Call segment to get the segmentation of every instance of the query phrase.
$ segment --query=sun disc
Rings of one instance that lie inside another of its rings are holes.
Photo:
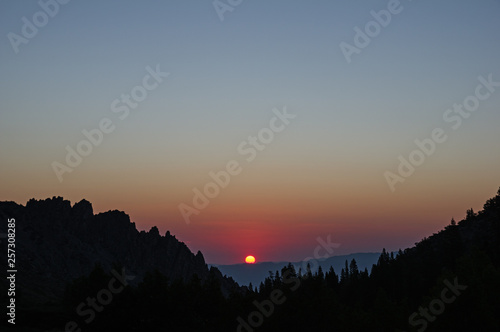
[[[245,259],[245,262],[248,264],[254,264],[255,262],[256,261],[254,256],[249,255],[249,257],[248,255]]]

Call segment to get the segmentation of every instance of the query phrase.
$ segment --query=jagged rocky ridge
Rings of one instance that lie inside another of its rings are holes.
[[[211,272],[220,280],[223,292],[227,294],[230,289],[240,287],[230,278],[226,278],[215,268],[209,269],[200,250],[195,256],[184,243],[179,241],[168,232],[163,237],[155,226],[148,232],[138,230],[127,214],[116,210],[94,215],[91,203],[83,200],[71,206],[70,202],[60,197],[44,200],[29,200],[25,206],[12,202],[0,202],[0,218],[5,221],[9,218],[16,218],[16,246],[17,282],[21,297],[31,304],[40,304],[59,301],[64,295],[65,286],[75,278],[88,275],[98,262],[107,272],[119,265],[125,268],[128,275],[135,275],[134,283],[139,283],[146,272],[157,270],[172,280],[180,279],[189,280],[195,273],[203,282]],[[0,232],[6,233],[6,222],[2,222]],[[6,247],[6,241],[2,241],[1,247]]]

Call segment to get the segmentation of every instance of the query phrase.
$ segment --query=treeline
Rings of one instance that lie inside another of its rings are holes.
[[[98,265],[89,276],[76,280],[67,287],[65,302],[67,331],[185,331],[425,331],[500,331],[500,291],[500,188],[498,195],[487,202],[479,213],[469,210],[465,219],[457,223],[453,219],[445,229],[417,243],[415,247],[394,254],[383,251],[378,261],[370,270],[359,271],[355,260],[348,262],[338,274],[331,267],[327,272],[320,269],[314,273],[309,269],[296,271],[291,264],[273,272],[258,286],[249,285],[246,291],[237,288],[225,297],[222,293],[220,284],[213,270],[207,280],[200,280],[196,275],[190,281],[169,280],[159,272],[148,273],[135,287],[119,281],[125,276],[118,267],[112,272],[106,272]]]

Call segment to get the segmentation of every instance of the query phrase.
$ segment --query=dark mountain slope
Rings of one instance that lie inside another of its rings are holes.
[[[500,236],[500,189],[495,197],[487,201],[482,210],[478,214],[468,209],[466,218],[457,223],[453,221],[441,231],[419,242],[413,247],[400,252],[394,257],[384,250],[370,274],[358,270],[351,264],[348,270],[342,269],[340,277],[333,271],[308,276],[295,283],[301,286],[294,289],[289,285],[294,285],[289,276],[295,276],[292,266],[283,268],[281,276],[266,279],[263,286],[253,297],[258,301],[263,301],[271,296],[271,291],[281,289],[288,299],[265,321],[258,331],[273,331],[277,329],[296,331],[308,329],[322,331],[500,331]],[[247,314],[256,308],[250,305],[246,309]]]
[[[25,207],[12,202],[0,202],[0,217],[2,221],[12,218],[16,219],[16,243],[17,283],[20,293],[19,303],[24,305],[33,304],[40,304],[50,301],[58,302],[62,299],[66,285],[75,278],[88,275],[98,262],[108,272],[115,266],[120,266],[126,269],[127,274],[137,276],[131,283],[137,283],[141,281],[146,272],[158,270],[171,281],[178,279],[189,280],[195,273],[202,281],[208,278],[209,270],[200,251],[195,256],[185,244],[179,241],[168,232],[162,237],[157,230],[155,226],[148,232],[138,231],[125,212],[111,211],[94,215],[92,206],[88,201],[83,200],[71,206],[70,202],[60,197],[44,200],[29,200]],[[223,278],[218,271],[214,269],[227,293],[231,287],[238,287],[231,279]],[[2,222],[0,231],[6,233],[6,222]],[[2,252],[6,252],[6,241],[2,241]]]

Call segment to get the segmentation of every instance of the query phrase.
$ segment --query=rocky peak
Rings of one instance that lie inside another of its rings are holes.
[[[93,211],[92,204],[83,198],[80,202],[74,204],[72,208],[72,217],[83,220],[90,220],[93,216]]]
[[[196,273],[201,280],[207,280],[209,271],[201,251],[194,255],[184,243],[179,241],[168,232],[162,237],[157,227],[152,227],[149,232],[138,231],[125,212],[115,210],[94,215],[91,203],[86,200],[82,200],[71,207],[71,203],[59,196],[44,200],[29,200],[25,207],[11,202],[0,202],[0,217],[16,218],[17,252],[18,269],[24,272],[19,275],[19,282],[32,301],[43,303],[52,299],[60,299],[64,292],[65,285],[73,279],[89,274],[97,262],[107,271],[117,265],[123,266],[129,274],[137,276],[134,282],[140,282],[146,272],[157,270],[166,276],[172,281],[176,279],[189,280]],[[225,285],[228,289],[236,285],[233,281],[221,280],[221,284]]]

